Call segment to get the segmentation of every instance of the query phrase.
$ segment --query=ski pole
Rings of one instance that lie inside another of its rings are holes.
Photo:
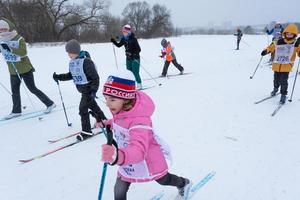
[[[32,106],[35,112],[36,110],[36,109],[32,101],[26,88],[24,85],[23,81],[14,63],[15,62],[11,62],[11,63],[13,66],[14,70],[18,77],[21,83],[22,87],[23,87],[30,102],[30,103]],[[42,117],[37,118],[40,120],[41,120],[44,118]],[[26,107],[27,106],[23,106],[24,110]]]
[[[263,56],[261,56],[260,60],[252,76],[250,76],[250,79],[253,79],[254,76],[263,58]]]
[[[102,198],[104,187],[105,181],[107,170],[108,163],[105,162],[103,165],[102,173],[101,178],[100,186],[98,196],[98,200],[102,200]],[[107,125],[106,128],[106,132],[103,127],[102,130],[106,136],[107,138],[107,145],[112,145],[113,141],[113,136],[110,125]],[[101,121],[103,125],[105,124]]]
[[[297,68],[295,77],[292,90],[291,96],[289,100],[287,101],[292,102],[292,99],[295,86],[298,74],[299,67],[300,63],[300,59],[299,59]]]
[[[157,81],[151,74],[152,73],[150,73],[143,67],[144,66],[139,63],[142,68],[149,76],[154,82],[160,86],[163,85]],[[138,63],[138,62],[135,58],[134,61]]]
[[[8,94],[12,95],[12,94],[0,81],[0,84],[3,88]]]
[[[57,80],[57,84],[60,96],[63,108],[65,117],[66,118],[67,126],[72,126],[72,123],[69,122],[66,111],[63,99],[60,87],[59,83]]]
[[[115,61],[116,66],[118,70],[118,66],[116,54],[114,44],[112,43],[113,50]],[[113,37],[111,34],[111,39]]]
[[[248,46],[249,47],[251,46],[246,42],[243,40],[241,41]]]
[[[115,63],[118,70],[118,66],[116,54],[114,44],[112,44],[113,48],[114,57],[115,59]]]

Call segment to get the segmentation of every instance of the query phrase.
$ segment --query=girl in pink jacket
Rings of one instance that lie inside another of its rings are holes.
[[[126,194],[131,183],[138,182],[142,182],[155,181],[162,185],[176,186],[178,190],[178,199],[183,199],[188,193],[192,183],[186,178],[180,177],[169,173],[167,162],[170,158],[170,152],[168,146],[153,132],[151,117],[155,107],[153,102],[149,96],[140,91],[136,91],[134,77],[129,72],[122,75],[113,76],[109,76],[107,81],[104,86],[103,93],[106,100],[106,104],[113,115],[113,119],[104,122],[111,125],[116,141],[118,147],[104,144],[102,147],[102,160],[112,165],[116,164],[120,166],[118,172],[116,183],[114,189],[114,200],[127,200]],[[96,123],[96,127],[102,127],[102,123]]]

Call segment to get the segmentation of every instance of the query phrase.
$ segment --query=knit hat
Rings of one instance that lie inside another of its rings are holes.
[[[10,28],[8,23],[4,20],[0,20],[0,29],[8,29],[9,31]]]
[[[126,70],[127,71],[120,71],[114,74],[109,76],[103,88],[103,94],[123,99],[135,99],[136,92],[136,88],[135,79],[133,75],[130,71]]]
[[[164,37],[161,41],[161,45],[164,47],[168,46],[167,45],[167,41]]]
[[[81,49],[80,45],[78,41],[74,39],[73,39],[69,41],[68,41],[65,47],[66,51],[66,52],[74,54],[78,54],[79,56],[79,54],[81,50]]]
[[[122,32],[129,33],[131,32],[131,26],[127,24],[124,26],[123,25]]]

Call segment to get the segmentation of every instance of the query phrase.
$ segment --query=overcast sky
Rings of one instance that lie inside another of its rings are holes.
[[[233,26],[240,25],[245,25],[266,24],[272,21],[289,22],[293,22],[297,21],[300,22],[300,0],[226,0],[160,0],[162,1],[154,0],[146,0],[151,6],[156,3],[163,4],[171,10],[172,20],[175,26],[180,27],[209,26],[218,26],[230,22]],[[135,0],[111,0],[111,4],[110,11],[112,14],[120,16],[124,8],[129,2],[133,2]]]

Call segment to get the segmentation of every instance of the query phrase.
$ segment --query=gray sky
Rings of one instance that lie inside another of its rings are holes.
[[[151,6],[156,3],[164,4],[166,6],[171,10],[172,16],[172,20],[175,26],[180,27],[208,26],[210,25],[217,26],[222,25],[225,23],[230,23],[234,26],[239,25],[246,25],[267,24],[272,21],[289,22],[293,22],[297,21],[300,22],[300,0],[244,0],[246,1],[238,0],[166,0],[162,1],[154,0],[146,0]],[[136,0],[111,0],[110,12],[115,15],[121,15],[122,11],[127,4]]]

